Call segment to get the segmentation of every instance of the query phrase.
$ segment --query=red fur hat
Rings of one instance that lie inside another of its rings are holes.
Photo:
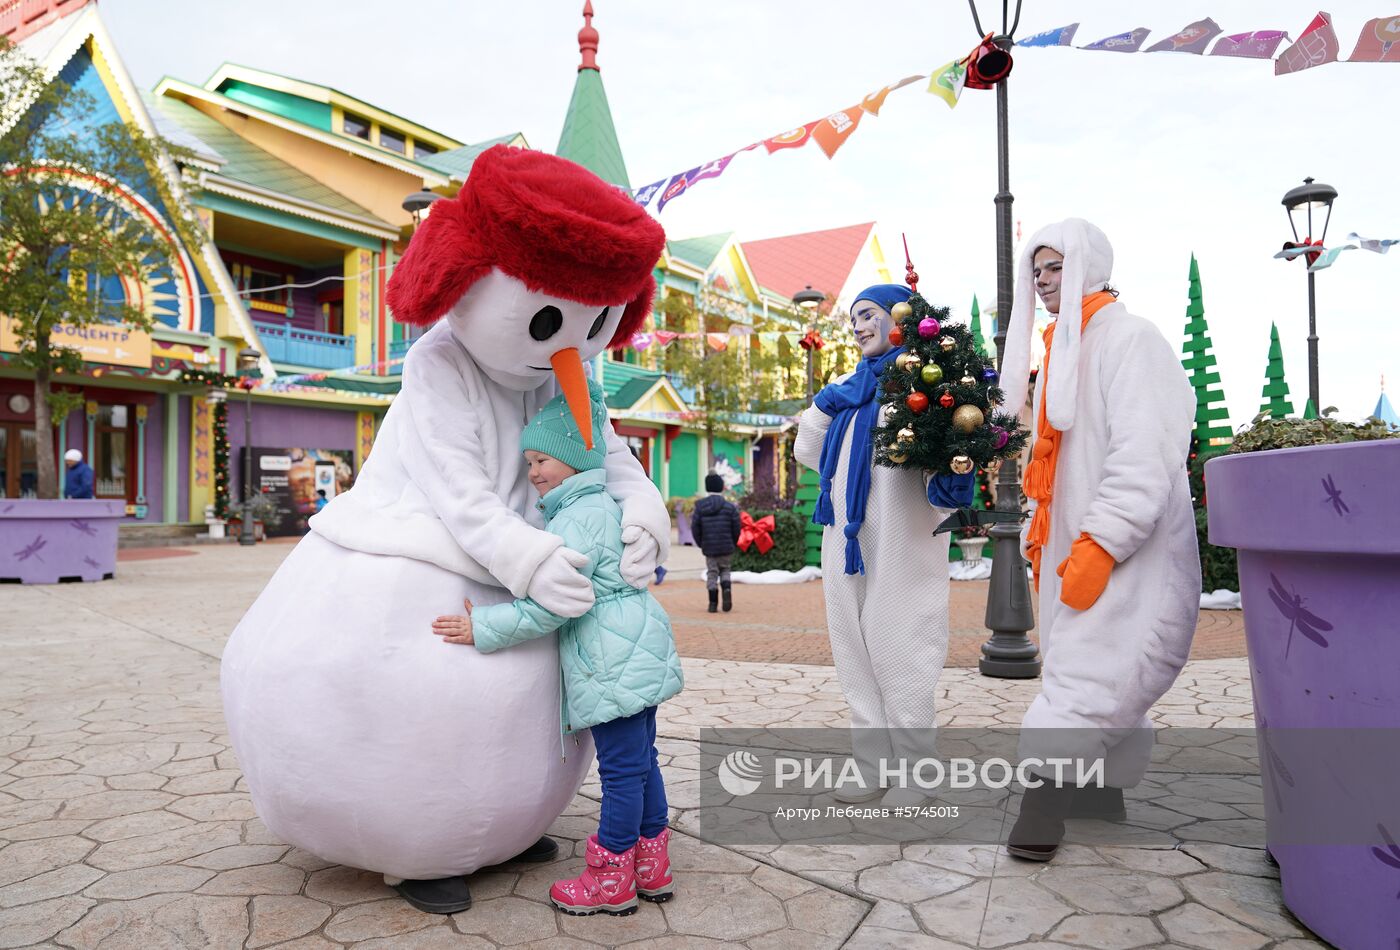
[[[590,305],[604,306],[629,301],[610,346],[622,345],[638,330],[649,311],[655,291],[652,273],[666,241],[662,227],[626,194],[574,162],[536,151],[497,145],[479,155],[457,197],[435,202],[387,284],[387,303],[397,321],[425,326],[441,318],[475,282],[495,267],[524,283],[530,290]]]

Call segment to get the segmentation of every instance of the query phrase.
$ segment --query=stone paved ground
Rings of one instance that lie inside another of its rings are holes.
[[[889,947],[1292,948],[1318,945],[1281,905],[1276,874],[1264,860],[1258,783],[1244,774],[1194,778],[1175,757],[1132,794],[1128,828],[1076,821],[1066,851],[1049,868],[1012,863],[994,847],[907,841],[874,846],[712,845],[699,839],[697,729],[705,725],[842,725],[845,708],[831,667],[687,658],[688,691],[663,707],[658,732],[676,825],[677,899],[626,918],[566,918],[542,900],[550,880],[581,865],[577,847],[597,818],[595,776],[550,831],[565,844],[554,867],[502,867],[473,876],[474,908],[451,919],[422,914],[399,902],[376,874],[328,864],[274,839],[256,818],[224,730],[217,683],[218,657],[228,631],[289,547],[203,548],[190,557],[124,559],[116,582],[0,591],[0,948],[330,947],[403,948],[490,947]],[[1161,724],[1224,727],[1250,724],[1248,672],[1241,659],[1194,661],[1155,713]],[[952,725],[1015,724],[1036,684],[988,680],[967,669],[949,669],[940,684],[942,722]],[[1247,760],[1251,750],[1224,740],[1209,749],[1176,749],[1180,756]],[[765,603],[759,588],[747,588],[748,609],[789,620],[790,605]]]

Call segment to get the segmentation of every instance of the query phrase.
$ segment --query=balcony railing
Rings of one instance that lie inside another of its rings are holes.
[[[321,369],[340,369],[355,365],[355,342],[353,337],[326,333],[298,328],[287,325],[254,321],[257,332],[269,358],[274,362]]]
[[[388,350],[390,361],[399,360],[403,359],[410,348],[417,338],[406,339],[391,341]],[[402,372],[402,363],[388,367],[387,372],[391,374]]]

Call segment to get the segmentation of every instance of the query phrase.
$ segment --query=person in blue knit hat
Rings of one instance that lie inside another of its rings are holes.
[[[562,394],[546,404],[521,433],[521,446],[548,530],[590,561],[581,571],[592,583],[596,600],[590,611],[573,620],[555,614],[528,598],[476,608],[467,600],[465,616],[438,617],[432,631],[450,644],[474,644],[481,653],[492,653],[557,631],[562,676],[561,729],[566,735],[591,727],[603,793],[598,833],[588,839],[585,871],[579,877],[554,882],[549,898],[560,910],[574,915],[634,913],[641,898],[659,902],[671,898],[673,886],[668,857],[668,806],[655,746],[657,706],[682,690],[683,676],[668,616],[648,591],[634,587],[622,576],[622,517],[620,507],[606,491],[604,464],[607,446],[600,440],[587,444]],[[589,381],[593,433],[602,433],[607,422],[601,387]]]
[[[812,521],[824,525],[821,564],[829,634],[838,678],[851,711],[853,750],[862,780],[859,786],[837,789],[838,800],[857,803],[883,796],[883,807],[913,807],[926,797],[913,786],[880,788],[880,762],[916,761],[932,753],[936,689],[947,653],[949,633],[948,535],[933,535],[936,526],[955,509],[971,504],[974,475],[933,475],[910,469],[874,465],[873,435],[880,422],[878,382],[882,370],[904,350],[889,341],[894,306],[911,298],[911,289],[899,284],[880,284],[862,290],[850,304],[851,324],[863,357],[855,371],[825,386],[801,415],[793,454],[798,462],[821,473],[821,492]]]

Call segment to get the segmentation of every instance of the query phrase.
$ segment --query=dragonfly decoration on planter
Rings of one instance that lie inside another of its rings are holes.
[[[36,536],[36,538],[28,545],[15,552],[15,557],[17,561],[28,561],[31,557],[43,562],[43,558],[38,556],[38,552],[47,546],[47,541],[41,536]]]
[[[89,537],[96,537],[98,532],[95,528],[90,525],[87,521],[81,520],[70,521],[70,527],[74,528]]]
[[[1321,632],[1333,630],[1333,625],[1304,608],[1304,598],[1289,591],[1275,575],[1271,573],[1270,578],[1273,586],[1268,592],[1271,599],[1285,618],[1290,620],[1290,626],[1284,658],[1288,657],[1294,632],[1300,632],[1306,637],[1325,649],[1330,645]]]
[[[1292,775],[1269,741],[1267,720],[1261,715],[1259,719],[1259,727],[1257,733],[1260,745],[1265,755],[1265,765],[1269,772],[1272,780],[1270,784],[1278,810],[1282,814],[1284,807],[1280,787],[1280,782],[1291,788],[1297,787]]]
[[[1335,511],[1340,516],[1349,513],[1349,506],[1342,500],[1341,491],[1336,487],[1330,474],[1321,481],[1327,496],[1326,503],[1331,503]]]
[[[1378,824],[1377,827],[1387,846],[1384,850],[1378,847],[1372,847],[1372,853],[1377,860],[1396,870],[1400,870],[1400,847],[1392,837],[1383,825]],[[1400,900],[1400,892],[1395,896]]]

